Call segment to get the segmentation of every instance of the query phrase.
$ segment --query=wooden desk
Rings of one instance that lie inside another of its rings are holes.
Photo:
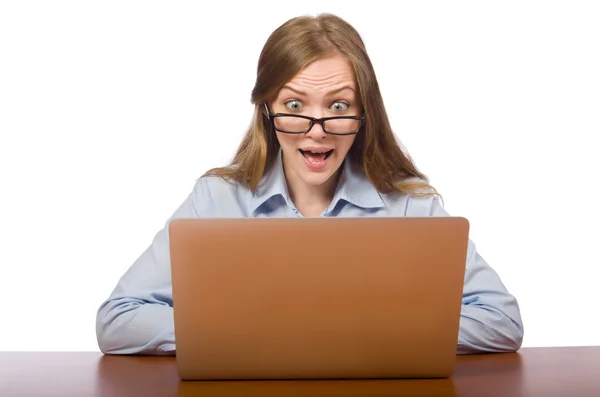
[[[146,397],[195,396],[259,396],[263,397],[318,396],[366,396],[370,397],[389,396],[439,396],[514,397],[525,396],[600,397],[600,351],[600,347],[526,348],[515,354],[459,356],[455,374],[449,380],[389,380],[355,381],[296,381],[180,382],[177,376],[174,358],[106,356],[94,352],[70,353],[0,352],[0,397],[45,397],[142,396]]]

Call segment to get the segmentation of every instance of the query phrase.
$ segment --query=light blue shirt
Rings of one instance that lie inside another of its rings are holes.
[[[251,217],[289,217],[302,216],[296,209],[288,194],[280,155],[271,170],[263,178],[256,194],[234,182],[228,182],[213,176],[200,178],[187,198],[153,239],[152,243],[125,273],[108,299],[98,308],[96,328],[99,346],[102,352],[112,354],[149,354],[154,355],[175,354],[175,344],[168,234],[168,221],[177,218]],[[469,240],[457,350],[458,354],[485,352],[508,352],[520,349],[523,336],[523,326],[517,301],[506,289],[497,274],[477,252],[473,242]],[[346,161],[332,202],[321,217],[424,217],[428,216],[443,217],[449,216],[436,197],[417,198],[398,192],[380,194],[362,172],[357,172]]]

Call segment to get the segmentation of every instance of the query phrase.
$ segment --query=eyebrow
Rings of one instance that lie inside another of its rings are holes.
[[[355,94],[355,90],[350,86],[346,85],[328,92],[327,95],[333,95],[345,90],[351,90]],[[296,93],[300,95],[307,96],[307,93],[299,90],[295,89],[288,85],[282,86],[282,90],[287,89]]]

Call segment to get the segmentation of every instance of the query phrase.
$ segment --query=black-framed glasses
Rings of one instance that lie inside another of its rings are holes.
[[[315,118],[307,116],[293,114],[279,113],[272,114],[266,102],[265,105],[269,120],[276,131],[289,134],[300,134],[307,133],[312,129],[315,124],[320,124],[323,130],[326,134],[337,135],[353,135],[358,133],[365,120],[364,112],[361,116],[339,116],[319,118]]]

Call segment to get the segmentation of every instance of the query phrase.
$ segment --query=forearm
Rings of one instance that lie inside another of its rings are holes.
[[[100,349],[103,353],[110,354],[170,355],[175,354],[175,343],[173,317],[173,308],[166,304],[144,303],[134,299],[121,298],[109,300],[100,307],[96,325],[97,336]]]
[[[478,306],[462,305],[457,352],[459,354],[513,352],[518,350],[521,346],[523,335],[523,329],[522,325],[496,310],[489,308]]]
[[[120,280],[112,294],[99,308],[96,323],[98,343],[102,352],[112,354],[142,354],[149,355],[172,354],[175,348],[172,300],[170,284],[169,267],[157,264],[167,264],[164,231],[159,233],[153,245],[146,250]]]

